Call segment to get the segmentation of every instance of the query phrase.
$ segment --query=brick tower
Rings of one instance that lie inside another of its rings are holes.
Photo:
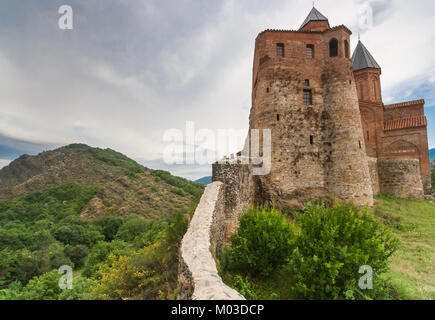
[[[298,31],[266,30],[259,34],[256,40],[253,73],[252,106],[250,117],[250,129],[272,129],[272,164],[270,174],[259,178],[261,191],[265,198],[287,206],[296,206],[313,197],[320,198],[334,196],[340,199],[353,202],[358,205],[373,205],[373,194],[366,153],[357,93],[350,55],[350,39],[351,31],[343,25],[331,28],[327,18],[314,7]]]

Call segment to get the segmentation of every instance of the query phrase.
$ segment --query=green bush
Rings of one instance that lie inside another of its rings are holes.
[[[233,285],[232,285],[236,290],[238,292],[246,298],[246,299],[251,300],[257,300],[258,296],[256,292],[255,291],[254,286],[247,278],[246,280],[241,276],[240,275],[236,275],[234,279]]]
[[[387,230],[383,228],[373,216],[368,213],[366,209],[358,210],[350,204],[340,205],[336,204],[331,208],[319,203],[315,203],[308,206],[306,212],[297,215],[297,223],[300,228],[300,232],[296,237],[296,247],[291,259],[291,268],[296,281],[295,291],[303,298],[312,299],[349,299],[375,297],[384,292],[379,276],[388,269],[388,258],[393,254],[397,247],[397,239]],[[373,279],[374,289],[361,291],[358,287],[358,281],[363,274],[359,274],[359,267],[369,265],[373,270]]]
[[[139,216],[130,216],[120,227],[116,235],[116,239],[119,239],[128,242],[133,242],[135,238],[141,235],[150,229],[152,222]]]
[[[83,245],[77,245],[75,246],[67,245],[64,250],[65,253],[68,258],[73,262],[74,266],[74,268],[81,268],[84,264],[86,258],[89,252],[89,248],[87,246]],[[56,267],[59,267],[63,264],[60,264]]]
[[[285,264],[291,253],[293,248],[294,234],[292,225],[287,222],[282,214],[274,208],[264,207],[266,208],[249,208],[246,214],[243,214],[240,219],[240,226],[237,233],[233,235],[231,248],[228,252],[223,254],[223,269],[236,270],[266,276],[280,266]]]
[[[31,280],[29,282],[23,289],[21,293],[16,299],[23,300],[57,300],[62,291],[59,286],[59,280],[61,276],[57,270],[53,270]]]
[[[86,260],[85,265],[83,271],[83,276],[88,277],[95,277],[96,272],[99,268],[108,258],[109,254],[113,254],[115,256],[127,255],[133,250],[129,248],[128,243],[120,240],[114,240],[111,242],[98,242],[91,250]]]
[[[169,190],[173,193],[177,195],[184,196],[186,195],[186,193],[183,189],[177,188],[172,188],[174,189]]]
[[[102,233],[105,237],[105,241],[110,241],[114,240],[117,233],[120,227],[124,222],[124,218],[123,217],[111,216],[106,216],[95,220],[94,224],[101,228]]]

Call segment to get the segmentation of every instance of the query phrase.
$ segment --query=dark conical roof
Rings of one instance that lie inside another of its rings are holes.
[[[300,28],[300,29],[302,28],[311,21],[327,21],[329,20],[314,7],[312,9],[305,20],[304,21]]]
[[[352,59],[352,63],[354,72],[355,71],[367,68],[370,68],[381,69],[381,68],[367,49],[362,43],[363,42],[359,41],[354,53],[353,52]]]

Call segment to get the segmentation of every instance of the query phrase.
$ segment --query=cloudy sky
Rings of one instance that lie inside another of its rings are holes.
[[[150,167],[166,169],[191,179],[211,174],[210,165],[169,167],[162,162],[162,152],[168,145],[162,140],[166,131],[172,128],[185,129],[187,121],[193,121],[196,130],[208,129],[217,134],[219,129],[243,129],[248,127],[254,41],[258,33],[266,28],[287,29],[298,29],[312,7],[312,1],[299,0],[61,0],[30,1],[2,0],[0,4],[0,167],[23,153],[33,154],[58,146],[76,142],[117,150]],[[431,0],[392,0],[352,1],[316,0],[316,8],[326,16],[332,26],[344,24],[352,30],[352,49],[356,46],[359,32],[363,42],[381,66],[384,103],[390,103],[422,98],[426,99],[426,112],[429,122],[429,147],[435,147],[435,37],[433,17],[435,2]],[[58,9],[63,3],[73,7],[73,30],[61,30],[58,25],[59,16]],[[362,11],[368,4],[373,12],[372,27],[366,28],[361,23]]]

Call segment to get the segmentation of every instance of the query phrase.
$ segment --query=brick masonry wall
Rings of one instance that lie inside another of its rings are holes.
[[[287,32],[266,31],[257,36],[254,60],[252,106],[250,117],[250,129],[272,129],[272,165],[270,175],[260,178],[262,190],[267,199],[289,208],[300,206],[312,197],[318,198],[335,196],[343,200],[351,201],[358,205],[373,205],[373,194],[367,161],[355,82],[353,76],[350,58],[345,56],[344,43],[349,40],[349,32],[344,28],[335,28],[321,33]],[[338,56],[329,58],[329,41],[334,38],[338,40]],[[312,105],[304,105],[303,100],[303,90],[312,90]],[[314,59],[308,59],[306,55],[307,44],[314,45]],[[284,57],[277,57],[277,43],[284,44]],[[309,80],[308,86],[305,80]]]
[[[423,186],[421,178],[419,160],[415,159],[391,158],[384,158],[382,159],[378,159],[378,169],[380,193],[385,194],[390,194],[398,197],[422,200],[424,199],[424,195]]]

